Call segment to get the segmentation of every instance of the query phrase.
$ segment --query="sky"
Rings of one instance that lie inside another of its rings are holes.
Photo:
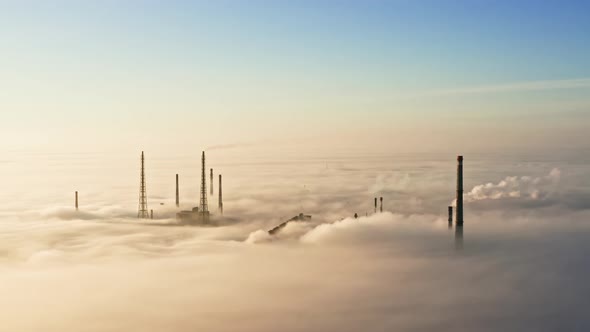
[[[151,151],[181,151],[184,141],[204,147],[222,144],[254,144],[326,151],[350,148],[380,151],[475,151],[506,149],[539,151],[588,148],[582,138],[587,130],[590,86],[588,2],[581,1],[401,1],[99,1],[1,1],[0,6],[0,71],[2,146],[11,150],[90,151],[137,151],[139,145]]]

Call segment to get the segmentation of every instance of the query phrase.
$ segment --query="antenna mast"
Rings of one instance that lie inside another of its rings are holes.
[[[207,194],[206,179],[205,157],[205,153],[203,150],[202,155],[202,169],[201,176],[200,207],[200,213],[203,214],[208,214]]]
[[[145,170],[144,153],[142,150],[141,159],[141,165],[140,186],[139,205],[138,214],[138,218],[144,219],[148,219],[149,217],[147,205],[146,187]]]

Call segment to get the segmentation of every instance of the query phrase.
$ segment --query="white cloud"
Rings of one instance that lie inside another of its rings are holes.
[[[497,183],[488,183],[475,186],[474,188],[465,195],[465,201],[470,202],[483,200],[512,199],[542,200],[547,198],[556,191],[556,187],[560,180],[561,176],[561,172],[558,168],[553,168],[548,175],[542,177],[520,176],[510,176]]]

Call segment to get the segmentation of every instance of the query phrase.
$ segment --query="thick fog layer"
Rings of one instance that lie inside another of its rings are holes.
[[[446,211],[455,194],[455,156],[434,156],[306,159],[256,162],[223,160],[212,151],[208,165],[224,175],[224,214],[222,227],[179,227],[174,218],[174,173],[180,173],[182,209],[197,205],[198,158],[170,162],[148,158],[148,202],[157,219],[138,221],[136,214],[139,179],[137,157],[115,167],[95,156],[77,159],[71,156],[15,156],[15,162],[0,166],[17,174],[48,160],[47,179],[35,174],[14,182],[4,193],[0,229],[0,303],[3,331],[493,331],[587,331],[590,327],[587,309],[590,305],[588,253],[590,249],[589,167],[583,162],[496,160],[465,156],[465,224],[461,238],[448,228]],[[313,215],[310,222],[291,223],[271,237],[266,231],[301,212]],[[384,197],[384,213],[374,213],[373,197]],[[73,190],[80,190],[80,211],[73,209]],[[217,213],[217,182],[214,197],[209,197],[210,211]],[[15,183],[38,184],[35,192],[25,190]]]

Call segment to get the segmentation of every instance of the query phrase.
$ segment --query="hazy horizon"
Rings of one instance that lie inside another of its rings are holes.
[[[69,1],[0,1],[0,292],[1,330],[22,332],[187,331],[508,331],[589,331],[590,192],[590,1],[338,1]],[[183,222],[176,213],[199,206],[202,151],[206,153],[206,189],[209,194],[209,168],[214,169],[213,195],[207,195],[213,225]],[[456,203],[458,154],[464,156],[463,196],[465,224],[448,226],[447,208]],[[138,219],[141,151],[145,154],[146,200],[154,219]],[[268,231],[301,213],[312,216],[310,221],[290,222],[273,235]],[[218,208],[218,175],[223,174],[223,216]],[[175,206],[175,173],[180,175],[180,207]],[[383,197],[383,211],[375,210],[373,199]],[[79,209],[74,206],[74,192],[79,193]]]

